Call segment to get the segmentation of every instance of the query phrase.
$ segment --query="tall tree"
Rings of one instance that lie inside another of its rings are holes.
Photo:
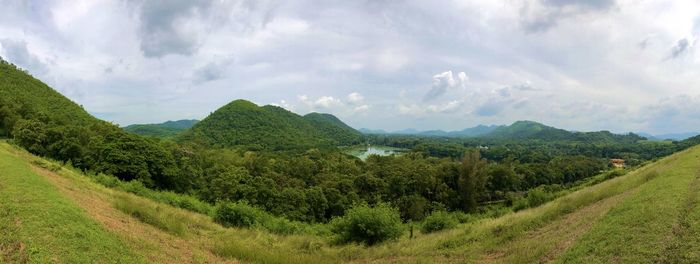
[[[479,196],[485,189],[488,179],[487,164],[486,160],[482,159],[479,150],[473,150],[465,153],[465,154],[460,167],[458,185],[462,208],[465,211],[470,212],[476,210]]]

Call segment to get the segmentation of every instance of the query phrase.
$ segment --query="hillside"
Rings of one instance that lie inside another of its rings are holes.
[[[149,186],[169,187],[174,186],[172,174],[174,163],[172,155],[154,140],[128,133],[113,124],[94,118],[80,106],[22,70],[9,63],[0,61],[0,137],[12,137],[15,143],[35,154],[70,163],[81,169],[115,175],[123,179],[140,179]]]
[[[155,124],[135,124],[127,126],[123,128],[125,131],[140,135],[161,138],[170,138],[174,137],[195,125],[200,120],[180,120],[176,121],[168,121],[163,123]]]
[[[277,106],[260,106],[245,100],[236,100],[220,108],[198,123],[179,137],[179,141],[192,141],[201,142],[209,146],[220,147],[244,146],[256,149],[280,150],[299,149],[312,147],[344,145],[358,143],[360,139],[360,134],[330,114],[311,114],[303,117]]]
[[[93,117],[81,107],[48,86],[10,63],[0,60],[0,136],[6,135],[10,132],[6,130],[21,118],[32,118],[55,122],[61,124],[67,124],[86,125],[99,121]]]
[[[321,113],[310,113],[302,117],[309,122],[314,127],[318,130],[323,137],[334,139],[338,144],[345,145],[355,144],[362,141],[362,134],[353,128],[349,126],[333,115]]]
[[[581,189],[538,207],[496,217],[476,218],[446,231],[428,234],[417,232],[412,240],[406,235],[378,246],[336,245],[329,238],[312,234],[288,236],[275,235],[259,230],[224,228],[212,222],[210,217],[178,209],[114,189],[108,189],[93,182],[90,178],[0,142],[0,250],[0,262],[60,262],[65,263],[100,262],[159,263],[233,262],[242,261],[256,263],[361,263],[430,262],[453,263],[524,263],[543,262],[566,263],[649,263],[668,262],[697,263],[700,259],[700,214],[698,208],[700,158],[700,147],[691,148],[619,177]]]

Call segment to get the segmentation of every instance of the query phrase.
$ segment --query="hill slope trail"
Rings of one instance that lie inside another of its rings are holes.
[[[9,262],[52,263],[91,263],[96,260],[105,263],[235,263],[234,260],[224,260],[203,249],[203,242],[193,237],[187,239],[171,235],[121,212],[113,207],[115,199],[120,196],[133,196],[108,189],[89,182],[87,178],[69,178],[38,165],[42,164],[40,158],[30,165],[27,161],[34,158],[29,154],[15,149],[4,143],[0,143],[0,178],[3,188],[0,194],[0,225],[2,232],[0,247],[0,259]]]

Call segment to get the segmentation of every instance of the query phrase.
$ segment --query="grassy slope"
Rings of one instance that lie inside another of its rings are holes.
[[[0,157],[0,262],[63,263],[90,263],[97,259],[107,263],[144,263],[143,259],[126,248],[124,244],[117,236],[105,230],[103,226],[89,217],[86,212],[69,199],[61,195],[57,188],[41,176],[31,170],[30,166],[20,158],[7,154],[8,145],[3,145]]]
[[[372,263],[415,263],[434,262],[457,263],[517,263],[550,262],[598,263],[621,262],[645,263],[660,262],[697,262],[700,255],[700,211],[697,206],[700,181],[696,180],[700,166],[700,147],[679,153],[626,175],[575,192],[539,207],[462,225],[455,229],[432,234],[418,234],[413,240],[405,236],[396,241],[369,248],[355,245],[333,246],[327,238],[311,236],[279,236],[256,230],[227,229],[212,223],[209,217],[185,211],[100,186],[78,173],[65,169],[54,172],[28,165],[35,157],[2,143],[0,149],[0,189],[2,227],[12,227],[16,220],[6,212],[25,217],[20,228],[2,228],[3,258],[17,259],[17,249],[22,247],[38,260],[73,257],[62,262],[76,262],[93,257],[110,262],[119,256],[130,262],[138,262],[140,256],[150,262],[167,263],[235,262],[239,260],[257,263],[335,263],[339,262]],[[54,225],[58,220],[44,221],[45,217],[32,217],[38,207],[47,212],[64,206],[76,214],[70,225]],[[13,197],[40,200],[45,202],[20,206]],[[34,226],[51,225],[53,229],[30,228],[32,221]],[[52,239],[61,241],[37,243],[36,239]],[[77,233],[84,238],[72,242]],[[101,251],[105,247],[123,249]],[[26,183],[17,179],[32,179]]]

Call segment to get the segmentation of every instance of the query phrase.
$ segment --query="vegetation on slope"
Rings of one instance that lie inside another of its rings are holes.
[[[276,236],[263,231],[220,227],[207,218],[118,192],[112,192],[91,183],[84,177],[51,164],[44,166],[57,171],[60,178],[52,181],[66,181],[65,186],[59,188],[61,193],[79,201],[84,208],[103,199],[113,200],[112,210],[119,208],[135,219],[160,230],[139,238],[124,232],[140,232],[141,226],[108,227],[109,232],[120,232],[119,238],[134,252],[141,254],[150,262],[182,262],[240,260],[256,263],[278,263],[399,262],[410,263],[427,262],[460,263],[467,262],[494,263],[571,262],[575,263],[604,262],[627,260],[637,263],[651,263],[670,260],[666,257],[679,257],[681,261],[695,262],[700,245],[691,237],[700,219],[700,215],[694,214],[695,176],[700,169],[700,148],[696,147],[630,173],[572,193],[538,207],[496,217],[469,220],[450,229],[432,233],[415,233],[412,240],[405,234],[394,241],[389,241],[370,247],[354,245],[335,245],[332,237],[306,235]],[[176,249],[205,250],[193,259],[175,259],[175,255],[159,255],[155,252]],[[138,247],[139,243],[153,243],[152,235],[163,241],[181,241],[176,245],[154,244]],[[14,188],[19,182],[6,180],[6,174],[0,177],[3,188]],[[3,145],[0,158],[7,155],[7,145]],[[94,215],[105,225],[99,214],[112,213],[102,211]],[[17,158],[11,164],[28,164]],[[79,197],[94,197],[84,200]]]
[[[115,263],[146,263],[143,259],[129,250],[116,235],[109,232],[100,224],[91,218],[72,201],[61,195],[55,187],[30,168],[26,161],[9,154],[8,145],[3,143],[0,147],[0,233],[0,262],[5,263],[88,263],[96,261]]]
[[[179,120],[177,121],[168,121],[163,123],[157,124],[135,124],[127,126],[123,128],[125,131],[140,135],[165,139],[172,138],[176,136],[195,125],[199,120]]]
[[[79,106],[36,79],[7,62],[0,60],[0,70],[4,78],[0,78],[0,133],[13,138],[20,145],[35,154],[70,162],[79,169],[108,173],[124,179],[139,179],[149,186],[169,188],[174,188],[177,184],[171,180],[176,172],[173,155],[155,140],[145,138],[125,132],[116,126],[92,117]]]
[[[336,117],[330,114],[318,113],[310,113],[302,117],[318,130],[320,134],[324,137],[332,139],[336,145],[350,145],[362,142],[363,137],[361,133],[344,123]]]
[[[242,100],[236,100],[220,108],[179,137],[181,142],[198,142],[215,148],[241,146],[255,150],[293,150],[306,149],[314,147],[328,147],[340,144],[350,144],[359,142],[358,132],[344,124],[335,118],[324,117],[319,119],[313,115],[309,118],[305,118],[279,107],[269,105],[260,107],[248,101]]]

